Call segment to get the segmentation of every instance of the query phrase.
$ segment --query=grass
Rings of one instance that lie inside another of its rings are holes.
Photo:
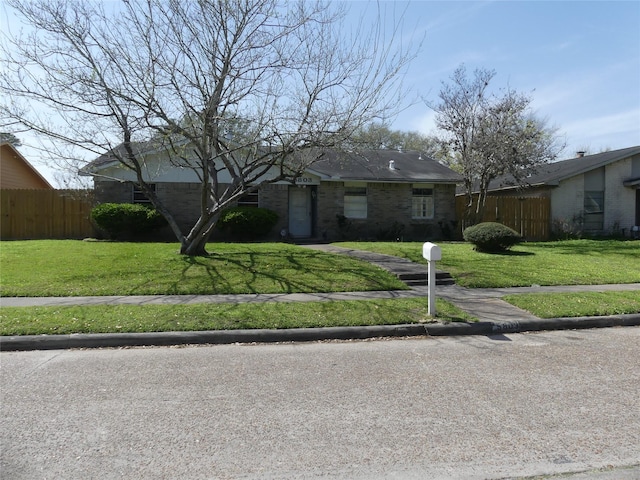
[[[326,302],[243,304],[146,305],[142,306],[120,305],[49,307],[5,307],[0,310],[0,335],[24,335],[90,333],[186,331],[244,329],[277,329],[288,328],[423,323],[437,321],[428,315],[427,299],[366,300]],[[463,312],[448,302],[437,298],[436,308],[438,320],[443,322],[462,321],[475,321],[475,318]]]
[[[216,244],[210,246],[212,256],[191,258],[178,255],[176,244],[61,241],[0,242],[0,296],[64,296],[99,295],[282,293],[381,290],[404,289],[405,285],[380,268],[345,256],[333,255],[285,244]],[[426,299],[396,299],[386,300],[294,303],[169,305],[121,305],[0,308],[0,335],[214,330],[218,329],[285,328],[393,324],[436,321],[428,316]],[[500,287],[538,285],[623,283],[640,282],[640,242],[580,240],[572,241],[521,244],[504,255],[477,253],[466,243],[442,243],[443,259],[437,267],[449,271],[460,285],[471,287]],[[506,300],[541,317],[550,318],[640,312],[638,291],[576,294],[534,294],[507,296]],[[342,243],[337,245],[400,256],[423,263],[421,243]],[[473,317],[441,299],[437,299],[438,321],[476,321]]]
[[[63,241],[42,241],[0,242],[0,296],[65,296],[110,295],[198,294],[289,293],[386,290],[407,289],[406,285],[384,270],[362,261],[285,244],[213,244],[209,247],[212,253],[210,257],[186,257],[177,254],[178,244]]]
[[[541,318],[555,318],[640,313],[640,293],[636,291],[621,291],[617,292],[608,292],[560,293],[544,293],[510,295],[503,297],[504,300],[518,307],[528,311]]]
[[[441,243],[442,261],[437,263],[437,268],[448,271],[455,279],[458,285],[474,288],[480,288],[540,285],[582,285],[632,283],[640,282],[640,241],[602,240],[571,240],[569,241],[524,243],[513,247],[511,251],[503,254],[490,254],[476,252],[471,244],[456,242]],[[422,243],[364,242],[344,242],[335,245],[351,248],[371,251],[404,257],[416,262],[427,263],[422,257]]]

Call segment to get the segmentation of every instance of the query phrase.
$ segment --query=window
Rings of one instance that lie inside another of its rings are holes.
[[[584,202],[584,207],[585,213],[590,214],[604,213],[604,191],[585,191]]]
[[[597,191],[584,191],[584,211],[585,215],[584,222],[584,229],[587,231],[601,231],[604,227],[604,191],[599,190]]]
[[[133,203],[138,204],[151,205],[152,203],[142,190],[138,185],[133,185]],[[154,192],[156,191],[156,184],[148,184],[149,188]]]
[[[367,190],[366,186],[345,184],[344,203],[344,216],[348,218],[357,219],[367,219]]]
[[[414,186],[412,193],[412,218],[417,219],[434,219],[434,214],[433,187]]]
[[[259,207],[259,195],[257,191],[250,193],[246,194],[238,200],[238,206],[249,207]]]

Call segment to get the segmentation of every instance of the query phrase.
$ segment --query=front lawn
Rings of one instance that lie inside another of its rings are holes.
[[[492,254],[476,252],[470,243],[448,242],[438,243],[442,250],[442,261],[437,262],[437,268],[451,273],[458,285],[475,288],[506,287],[538,285],[584,285],[630,283],[640,282],[640,241],[600,240],[571,240],[552,242],[533,242],[520,244],[503,254]],[[404,243],[382,242],[342,242],[334,245],[344,247],[377,252],[407,258],[415,262],[426,263],[422,256],[422,243],[410,242]]]
[[[507,295],[504,300],[541,318],[554,318],[627,314],[640,313],[640,291],[609,291],[604,292],[556,293],[542,293]]]
[[[428,316],[427,298],[406,299],[276,303],[167,305],[121,305],[42,307],[4,307],[0,309],[0,335],[29,335],[52,334],[144,332],[257,329],[308,328],[338,326],[389,325],[432,322],[436,320]],[[476,321],[474,317],[460,310],[445,300],[437,299],[437,320],[443,322]]]
[[[198,294],[293,293],[385,290],[407,289],[406,285],[387,272],[366,262],[343,256],[333,255],[283,243],[209,244],[210,257],[186,257],[178,254],[178,245],[165,243],[132,243],[41,240],[41,241],[0,242],[0,296],[66,296],[111,295]]]

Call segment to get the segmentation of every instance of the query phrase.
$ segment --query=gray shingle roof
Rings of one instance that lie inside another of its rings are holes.
[[[637,146],[628,148],[568,159],[552,163],[538,168],[538,170],[526,179],[528,185],[533,186],[553,186],[558,185],[560,181],[607,165],[615,162],[635,155],[640,154],[640,146]],[[515,187],[513,177],[507,175],[496,179],[491,182],[489,186],[489,190],[509,189]]]
[[[422,155],[416,151],[401,152],[396,150],[370,150],[358,152],[348,152],[333,150],[325,150],[321,159],[313,163],[308,171],[316,174],[324,180],[345,181],[411,182],[436,183],[456,183],[462,181],[462,177],[457,173],[433,159]],[[82,173],[90,175],[95,172],[116,162],[116,154],[124,155],[123,146],[118,146],[113,150],[99,157],[81,169]],[[134,145],[135,150],[139,153],[147,153],[158,150],[158,143],[141,142]],[[393,160],[393,170],[388,166]]]
[[[410,182],[441,183],[452,183],[461,182],[462,178],[458,173],[439,163],[433,159],[422,155],[416,151],[401,152],[396,150],[369,150],[358,152],[326,151],[324,156],[310,167],[309,171],[317,174],[325,180],[346,181]]]

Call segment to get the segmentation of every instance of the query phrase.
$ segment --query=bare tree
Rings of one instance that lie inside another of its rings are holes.
[[[0,88],[5,99],[0,106],[2,118],[94,154],[107,156],[135,174],[135,182],[167,220],[186,255],[206,254],[205,245],[222,209],[266,182],[292,181],[317,159],[320,149],[340,144],[361,126],[391,114],[402,103],[402,72],[416,53],[399,48],[395,36],[387,38],[380,24],[362,26],[354,32],[345,25],[345,12],[335,4],[302,0],[291,4],[272,0],[124,0],[120,3],[79,0],[8,0],[8,4],[33,28],[29,33],[4,39],[5,70],[0,76]],[[156,195],[145,173],[149,150],[162,149],[176,166],[192,169],[201,181],[200,217],[190,230],[183,233],[168,209]],[[39,112],[30,107],[28,101],[40,105]],[[48,113],[54,114],[58,121],[49,121]],[[229,135],[240,129],[243,135]]]
[[[509,174],[514,184],[524,186],[528,175],[541,165],[553,161],[564,147],[556,135],[556,130],[547,126],[546,121],[537,118],[530,109],[531,97],[506,88],[499,94],[489,93],[489,85],[495,74],[493,70],[476,69],[472,78],[468,78],[465,66],[460,66],[454,71],[449,84],[444,83],[439,93],[439,103],[428,104],[436,113],[436,124],[441,133],[440,141],[445,146],[451,165],[463,175],[468,208],[472,207],[474,191],[479,193],[475,214],[480,214],[485,201],[490,182],[501,175]]]

